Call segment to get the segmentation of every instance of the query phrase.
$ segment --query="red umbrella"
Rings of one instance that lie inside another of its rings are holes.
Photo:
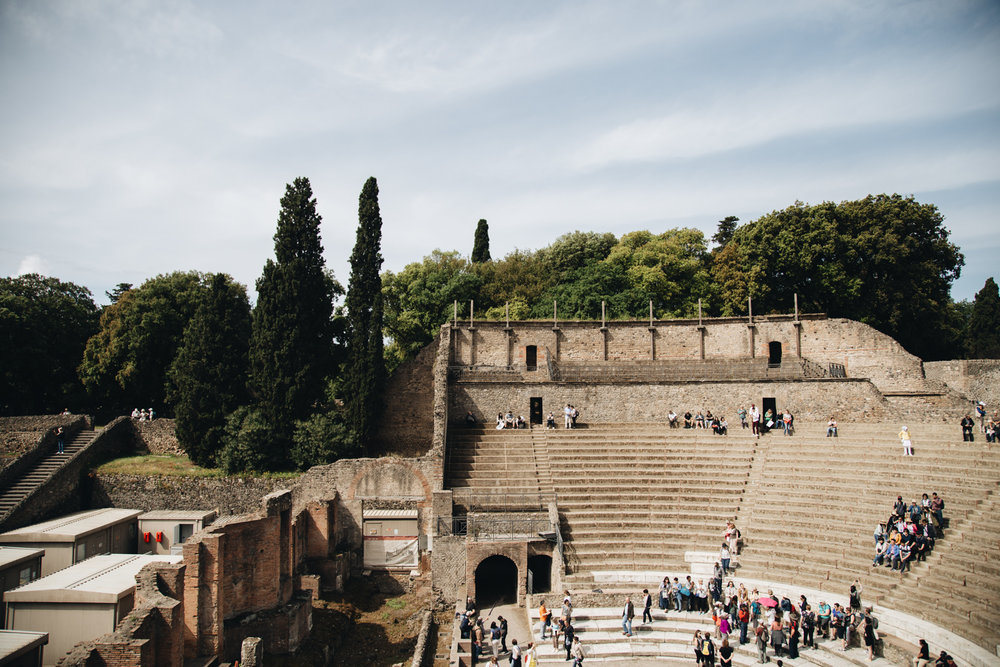
[[[763,596],[758,599],[758,603],[766,607],[776,607],[779,603],[772,598]]]

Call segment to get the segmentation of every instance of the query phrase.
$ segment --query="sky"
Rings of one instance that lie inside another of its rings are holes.
[[[396,271],[439,248],[470,254],[477,220],[489,220],[492,256],[543,247],[571,230],[610,232],[696,227],[710,237],[720,219],[733,214],[746,222],[799,201],[813,204],[897,192],[937,206],[967,262],[951,293],[956,300],[971,299],[990,275],[1000,278],[1000,5],[994,1],[773,0],[768,2],[538,1],[477,2],[344,1],[0,0],[0,276],[38,272],[89,287],[100,304],[114,286],[177,270],[226,272],[252,289],[272,249],[279,204],[286,182],[308,176],[317,197],[326,262],[345,286],[357,225],[357,198],[368,176],[379,179],[385,269]]]

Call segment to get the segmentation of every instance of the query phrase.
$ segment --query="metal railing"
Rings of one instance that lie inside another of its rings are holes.
[[[438,534],[448,534],[467,537],[477,541],[504,541],[534,539],[551,536],[555,539],[558,533],[553,523],[546,518],[505,517],[454,517],[450,519],[443,517],[438,518],[437,526]]]
[[[829,371],[830,377],[839,378],[846,378],[846,369],[844,364],[834,363],[829,363]]]

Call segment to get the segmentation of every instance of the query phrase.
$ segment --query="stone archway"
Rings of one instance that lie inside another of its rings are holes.
[[[518,603],[518,584],[519,580],[517,564],[507,556],[498,554],[490,556],[481,561],[475,570],[475,581],[476,601],[478,608],[485,608],[498,604]]]

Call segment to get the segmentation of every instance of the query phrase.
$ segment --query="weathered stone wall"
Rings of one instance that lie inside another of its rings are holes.
[[[67,427],[82,417],[78,415],[42,415],[36,416],[0,417],[0,464],[3,464],[26,453],[38,445],[41,438],[49,431],[59,426]]]
[[[158,419],[151,421],[141,421],[137,419],[132,419],[138,437],[137,448],[147,450],[153,454],[184,454],[183,450],[179,444],[175,432],[175,419]]]
[[[403,363],[392,375],[385,390],[386,402],[383,406],[383,414],[375,443],[377,451],[413,456],[426,454],[432,445],[434,411],[433,406],[433,369],[439,343],[437,339],[419,352],[415,359]]]
[[[1000,408],[1000,359],[977,359],[975,360],[960,360],[925,362],[924,367],[927,377],[944,383],[964,396],[969,402],[968,409],[971,413],[973,401],[984,401],[990,414]]]
[[[100,432],[94,440],[70,456],[69,460],[50,474],[47,479],[14,507],[3,520],[2,530],[9,530],[48,519],[55,516],[82,509],[82,496],[79,490],[80,482],[91,468],[103,460],[123,455],[134,451],[135,433],[129,418],[121,417],[112,422]],[[54,440],[42,442],[42,446],[54,447]],[[19,462],[27,459],[29,455],[24,455]],[[72,434],[73,429],[67,429],[67,433]],[[11,465],[4,473],[15,467]],[[77,423],[85,421],[81,417]],[[53,437],[50,432],[46,437]]]
[[[434,538],[433,547],[431,554],[431,568],[433,575],[433,588],[443,600],[454,600],[458,598],[464,598],[466,589],[466,541],[464,537],[448,535]]]
[[[167,509],[184,510],[214,509],[220,515],[242,515],[257,511],[264,496],[276,490],[293,484],[295,480],[251,477],[195,478],[167,476],[158,477],[94,474],[85,486],[85,502],[87,507],[122,507],[140,509],[146,511]]]
[[[542,397],[544,413],[554,412],[561,425],[561,407],[569,403],[581,410],[581,423],[664,422],[671,408],[680,415],[686,410],[711,410],[714,414],[727,416],[731,425],[735,423],[738,407],[761,406],[762,397],[775,397],[779,409],[787,408],[799,419],[825,421],[831,414],[844,421],[883,419],[892,416],[891,408],[873,384],[865,380],[842,380],[809,380],[747,383],[735,382],[700,382],[657,384],[561,384],[556,383],[518,384],[459,382],[451,387],[451,411],[453,424],[459,424],[467,409],[484,418],[511,407],[515,414],[528,414],[531,397]]]
[[[910,354],[895,340],[862,323],[844,319],[829,319],[822,315],[802,315],[800,319],[781,315],[755,318],[751,328],[746,318],[716,318],[704,320],[702,325],[696,320],[644,321],[614,321],[602,328],[600,322],[561,322],[555,332],[551,322],[513,322],[507,330],[502,322],[482,322],[473,329],[466,327],[442,330],[451,337],[451,364],[461,366],[490,366],[524,368],[524,346],[536,345],[540,353],[547,350],[555,361],[580,361],[672,359],[708,359],[767,358],[771,342],[780,342],[783,358],[804,358],[823,364],[836,363],[845,365],[849,377],[870,379],[881,389],[906,389],[922,383],[923,375],[920,359]]]
[[[419,530],[422,535],[432,535],[432,494],[444,484],[441,458],[427,457],[412,459],[387,457],[378,459],[350,459],[311,468],[299,478],[293,487],[293,507],[296,514],[312,504],[337,497],[335,534],[330,538],[337,551],[350,552],[352,559],[351,567],[359,568],[362,561],[362,529],[364,508],[415,508],[418,512]]]

